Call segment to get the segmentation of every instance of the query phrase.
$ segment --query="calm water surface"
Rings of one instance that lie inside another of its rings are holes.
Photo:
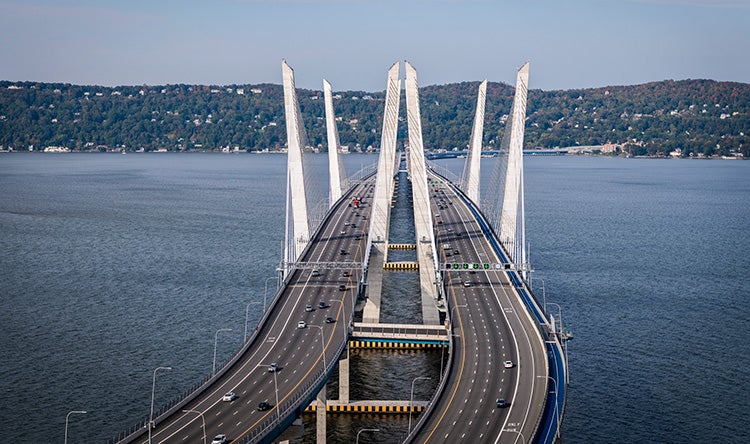
[[[227,360],[242,342],[246,304],[263,300],[265,281],[274,274],[283,238],[285,156],[275,155],[0,154],[0,319],[0,433],[9,442],[33,443],[62,441],[66,412],[81,409],[90,413],[71,417],[70,443],[103,442],[148,414],[152,369],[167,364],[175,370],[159,373],[155,403],[164,404],[190,387],[211,371],[214,333],[218,328],[233,328],[219,338],[218,361]],[[750,385],[745,374],[750,362],[750,347],[744,333],[750,325],[750,163],[733,161],[659,160],[562,157],[525,159],[527,226],[537,294],[544,282],[547,300],[559,304],[576,337],[570,344],[570,386],[563,431],[566,442],[749,442],[744,413],[750,410]],[[352,369],[375,376],[360,379],[351,396],[408,399],[411,377],[438,374],[439,353],[391,352],[354,355]],[[406,428],[407,416],[330,416],[328,429],[331,442],[351,442],[360,427],[379,427],[378,442],[398,442]],[[400,274],[388,278],[403,292],[390,295],[393,312],[420,316],[408,289],[415,284]],[[348,172],[377,160],[372,156],[346,156]],[[416,385],[415,399],[427,399],[433,387]],[[303,441],[314,442],[311,421],[307,419]],[[250,326],[260,317],[259,305],[250,305]],[[442,162],[460,173],[460,159]]]

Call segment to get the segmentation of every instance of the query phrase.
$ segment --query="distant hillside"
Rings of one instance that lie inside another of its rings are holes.
[[[216,86],[184,85],[103,87],[65,84],[0,81],[0,144],[3,149],[25,150],[30,147],[62,146],[79,150],[107,150],[120,149],[217,150],[226,147],[252,151],[283,148],[285,140],[282,86],[273,84]],[[669,81],[639,85],[559,91],[529,91],[525,141],[526,147],[560,147],[614,143],[630,154],[664,156],[679,147],[684,155],[727,155],[738,152],[750,158],[750,84],[704,80]],[[478,82],[421,87],[420,96],[425,146],[429,149],[464,149],[470,136]],[[334,104],[339,121],[340,141],[352,151],[365,151],[379,147],[384,92],[347,91],[336,93]],[[489,148],[499,145],[512,102],[513,86],[492,82],[488,86],[484,144]],[[327,148],[322,92],[299,89],[298,94],[310,145]],[[406,121],[399,126],[400,140],[406,140]]]

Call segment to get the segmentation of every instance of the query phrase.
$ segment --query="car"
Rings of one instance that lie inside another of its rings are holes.
[[[356,228],[356,224],[355,223],[351,223],[351,225],[349,225],[353,228]]]
[[[341,249],[340,252],[341,255],[346,255],[347,253],[348,252],[344,249]]]
[[[471,282],[469,281],[465,281],[463,284],[464,287],[471,287]]]
[[[268,365],[268,372],[272,372],[271,373],[275,372],[279,370],[278,364],[276,363],[270,363],[272,364]]]
[[[367,218],[366,215],[362,215],[361,218],[364,220]]]
[[[359,234],[355,236],[355,240],[359,241],[361,238],[361,237]]]
[[[324,301],[320,301],[318,305],[318,308],[323,309],[328,308],[328,303],[327,305]]]
[[[347,226],[351,225],[350,224],[350,222],[349,221],[345,221],[344,225]]]
[[[347,289],[346,286],[347,285],[342,284],[340,285],[338,286],[340,287],[338,287],[340,291],[345,291]]]
[[[455,255],[456,255],[460,254],[460,251],[456,249],[453,251],[454,256]]]
[[[320,274],[321,274],[319,270],[315,269],[313,269],[311,274],[313,275],[311,276],[320,276]]]
[[[341,235],[345,235],[346,233],[346,231],[345,230],[341,230],[340,233]]]
[[[512,361],[508,360],[507,359],[504,363],[504,367],[507,368],[513,368],[514,365]]]
[[[314,311],[314,309],[312,305],[306,305],[305,310],[306,312],[310,312]]]
[[[325,322],[328,323],[334,323],[335,321],[335,319],[333,317],[329,316],[327,318],[326,316]]]
[[[227,393],[222,397],[222,401],[226,402],[230,402],[236,399],[238,397],[237,396],[233,391],[232,393],[231,391]]]
[[[351,272],[347,271],[344,271],[342,274],[343,277],[349,277],[351,276]]]
[[[306,328],[307,325],[305,321],[299,321],[297,325],[298,330],[299,329],[302,329]]]
[[[265,411],[270,410],[271,406],[268,402],[264,401],[258,404],[258,410],[261,411]]]
[[[218,434],[220,435],[216,435],[211,442],[211,444],[224,444],[228,442],[228,440],[225,434]]]
[[[498,398],[496,402],[497,407],[499,408],[503,408],[507,406],[508,405],[507,401],[503,398]]]

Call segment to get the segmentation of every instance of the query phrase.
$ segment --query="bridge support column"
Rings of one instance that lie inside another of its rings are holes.
[[[324,384],[317,396],[316,419],[316,444],[326,444],[326,407],[327,401],[326,390],[326,385]]]
[[[349,403],[349,357],[347,353],[347,358],[339,360],[339,402],[343,404]]]

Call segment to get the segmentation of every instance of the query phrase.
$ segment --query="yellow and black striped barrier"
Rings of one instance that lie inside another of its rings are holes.
[[[326,411],[336,413],[409,413],[410,410],[414,413],[422,412],[425,407],[421,405],[414,405],[410,407],[407,405],[360,405],[356,404],[334,405],[326,405]],[[313,404],[308,406],[304,411],[309,413],[317,411],[317,405]]]
[[[416,342],[379,341],[364,341],[354,340],[349,342],[349,347],[352,349],[434,349],[448,346],[447,342],[436,343],[432,342],[428,343]]]
[[[415,250],[416,248],[416,244],[397,244],[393,243],[395,244],[389,244],[389,249],[396,250]]]
[[[401,262],[388,262],[384,263],[383,267],[385,270],[406,271],[411,271],[418,270],[419,266],[418,262],[413,262],[403,261]]]

